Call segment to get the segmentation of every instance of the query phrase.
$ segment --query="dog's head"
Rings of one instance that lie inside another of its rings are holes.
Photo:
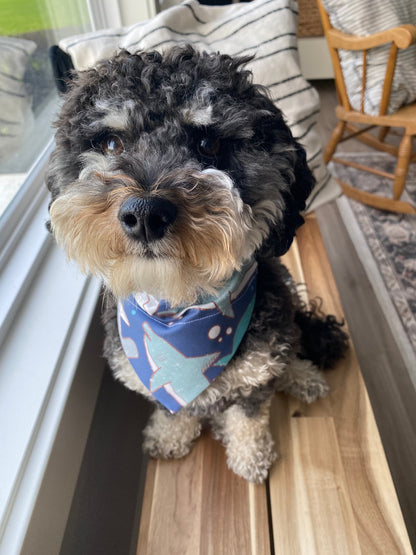
[[[234,59],[226,55],[199,53],[188,46],[174,48],[161,55],[157,52],[133,54],[124,52],[76,76],[67,94],[57,123],[56,148],[52,154],[47,180],[52,197],[50,208],[51,227],[57,240],[81,268],[102,276],[109,289],[119,298],[143,290],[176,303],[194,300],[199,293],[217,288],[251,256],[280,256],[290,247],[296,228],[304,221],[300,215],[314,182],[306,163],[304,150],[293,138],[281,114],[261,87],[252,83],[251,73],[243,68],[248,59]]]

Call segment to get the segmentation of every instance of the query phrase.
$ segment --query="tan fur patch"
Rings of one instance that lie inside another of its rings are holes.
[[[237,269],[251,256],[263,239],[257,215],[265,221],[272,217],[269,207],[262,207],[256,212],[242,202],[229,177],[218,171],[198,172],[194,170],[175,171],[161,177],[150,190],[145,190],[129,176],[92,168],[89,173],[86,167],[82,172],[82,178],[53,202],[50,212],[52,227],[56,239],[66,250],[68,257],[76,260],[81,269],[101,276],[116,297],[125,297],[134,292],[144,290],[158,297],[162,297],[174,304],[193,302],[201,292],[213,293]],[[118,213],[123,202],[132,195],[139,196],[156,196],[167,199],[178,208],[178,216],[172,227],[161,240],[144,246],[126,236],[118,219]]]
[[[267,478],[268,470],[277,457],[269,425],[271,399],[262,404],[257,415],[253,417],[248,417],[242,408],[237,405],[233,405],[218,416],[217,426],[219,435],[226,447],[227,463],[230,469],[247,480],[257,483],[261,483]]]

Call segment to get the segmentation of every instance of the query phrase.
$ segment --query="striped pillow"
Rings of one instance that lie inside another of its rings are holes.
[[[352,0],[321,0],[328,14],[332,25],[337,29],[349,34],[365,36],[401,25],[410,23],[416,25],[416,0],[410,0]],[[399,50],[388,111],[389,114],[395,111],[401,106],[416,100],[416,44],[405,50]],[[370,50],[367,57],[367,82],[364,106],[364,112],[378,116],[387,61],[390,47],[387,45]],[[351,104],[354,109],[360,110],[361,98],[362,52],[340,50],[340,58],[348,95]]]
[[[256,55],[248,67],[253,71],[254,81],[268,87],[273,100],[282,111],[293,134],[306,149],[308,161],[318,182],[307,204],[307,209],[311,210],[339,195],[340,190],[323,163],[321,142],[315,128],[319,111],[319,98],[317,93],[304,78],[300,69],[297,50],[297,3],[293,0],[255,0],[249,3],[234,4],[223,7],[210,7],[201,5],[195,0],[187,1],[160,13],[153,19],[126,28],[105,30],[66,39],[60,42],[59,47],[70,55],[76,68],[82,70],[92,66],[98,61],[112,55],[117,49],[124,48],[131,52],[140,50],[161,49],[177,44],[190,43],[202,50],[226,53],[234,56],[243,55]]]

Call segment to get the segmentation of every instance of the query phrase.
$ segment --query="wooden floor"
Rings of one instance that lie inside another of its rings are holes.
[[[309,295],[323,297],[325,310],[346,318],[353,344],[346,359],[327,375],[332,390],[328,398],[309,406],[279,394],[273,403],[272,427],[280,455],[265,486],[256,486],[239,479],[226,468],[224,448],[205,434],[190,455],[181,461],[149,461],[141,505],[141,483],[137,484],[137,474],[145,474],[145,463],[138,448],[113,448],[106,440],[109,425],[120,446],[140,440],[137,426],[147,408],[140,408],[138,398],[109,379],[105,381],[63,544],[62,553],[70,555],[81,553],[158,555],[163,554],[260,554],[373,554],[412,553],[408,536],[416,546],[416,393],[409,383],[400,353],[359,260],[335,204],[329,204],[317,211],[299,231],[298,238],[285,261],[298,280],[307,282]],[[322,106],[318,130],[325,145],[334,124],[333,109],[336,103],[333,83],[314,83],[320,93]],[[352,142],[342,144],[342,149],[351,152],[368,150],[366,146]]]
[[[137,554],[269,554],[306,554],[411,553],[408,537],[387,463],[354,349],[352,345],[348,355],[327,377],[332,389],[329,398],[308,406],[292,398],[282,395],[276,396],[273,406],[271,424],[281,458],[273,467],[268,484],[257,487],[237,477],[226,468],[224,448],[207,435],[198,442],[191,455],[180,461],[149,461],[137,550]],[[343,311],[319,229],[316,217],[310,217],[300,231],[297,241],[286,258],[286,263],[296,278],[307,283],[309,295],[323,297],[326,311],[343,318]]]
[[[416,388],[410,373],[414,374],[414,368],[408,369],[396,340],[391,321],[387,320],[374,291],[372,283],[364,269],[342,219],[339,206],[333,202],[324,206],[317,211],[319,225],[349,326],[352,338],[388,461],[413,548],[416,551]],[[322,81],[313,83],[319,92],[322,106],[318,127],[323,145],[327,145],[331,131],[336,125],[335,108],[337,102],[333,81]],[[340,152],[374,152],[373,149],[356,140],[343,142],[339,147]],[[401,136],[393,134],[389,138],[390,142],[398,144]]]

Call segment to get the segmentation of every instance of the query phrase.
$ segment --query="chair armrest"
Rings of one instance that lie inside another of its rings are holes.
[[[404,24],[391,29],[367,36],[360,36],[347,34],[335,29],[328,29],[327,34],[328,41],[331,47],[349,50],[365,50],[393,42],[398,48],[403,49],[407,48],[411,45],[416,43],[416,26],[409,24]]]

